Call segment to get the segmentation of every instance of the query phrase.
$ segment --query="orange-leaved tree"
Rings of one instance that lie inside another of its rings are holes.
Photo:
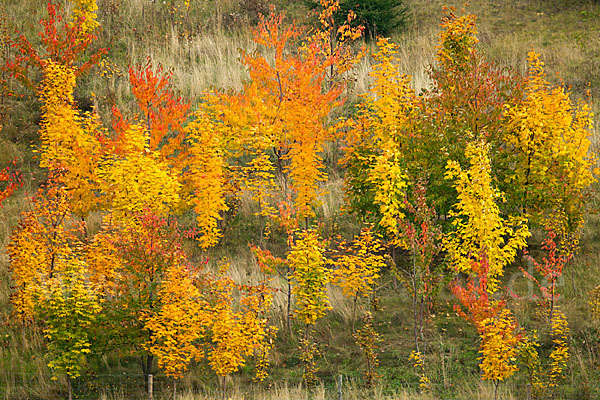
[[[468,277],[467,286],[462,286],[456,279],[452,284],[452,292],[462,305],[464,309],[457,305],[455,309],[460,315],[475,326],[481,338],[479,364],[482,373],[481,379],[492,381],[495,387],[495,400],[497,396],[499,384],[511,376],[517,371],[516,358],[522,337],[518,332],[518,325],[504,300],[495,300],[492,296],[495,291],[491,290],[489,277],[493,275],[485,251],[482,251],[477,261],[472,261],[471,270],[474,275]]]
[[[22,33],[15,39],[10,39],[11,45],[18,50],[16,58],[7,61],[6,69],[11,72],[11,76],[18,80],[31,89],[36,86],[33,81],[29,69],[36,68],[42,72],[46,64],[46,60],[50,60],[67,68],[73,68],[76,77],[80,76],[98,63],[107,50],[102,48],[97,50],[89,56],[85,56],[86,51],[97,38],[94,32],[98,26],[93,8],[96,0],[81,0],[82,2],[89,3],[91,7],[75,7],[75,13],[80,13],[68,22],[65,18],[64,11],[59,5],[50,0],[47,4],[47,16],[39,21],[43,28],[39,35],[44,49],[37,50],[34,46]]]
[[[31,210],[23,212],[18,226],[13,230],[7,250],[10,260],[10,269],[16,290],[12,293],[12,304],[17,315],[24,319],[32,319],[35,315],[35,308],[42,286],[57,273],[66,270],[75,256],[81,244],[78,238],[79,226],[71,223],[70,219],[71,213],[67,191],[56,177],[51,177],[47,185],[39,189],[37,195],[31,198]]]
[[[314,217],[314,207],[318,204],[319,184],[326,179],[322,155],[326,141],[332,138],[326,124],[331,111],[343,102],[342,94],[345,83],[339,80],[327,82],[327,74],[330,66],[338,66],[349,61],[339,52],[331,52],[329,43],[324,36],[315,31],[293,49],[294,41],[302,36],[302,31],[294,25],[285,26],[281,15],[261,16],[258,27],[254,31],[254,40],[264,52],[243,53],[243,60],[251,77],[240,93],[219,95],[218,114],[226,126],[232,139],[231,144],[240,152],[265,159],[264,153],[268,152],[273,159],[278,172],[283,178],[283,192],[287,194],[289,183],[293,192],[294,202],[299,217],[304,219],[308,228],[310,218]]]

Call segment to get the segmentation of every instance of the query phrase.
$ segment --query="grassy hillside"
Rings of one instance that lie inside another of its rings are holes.
[[[276,338],[270,376],[265,383],[254,384],[249,366],[226,382],[232,399],[338,399],[338,379],[342,375],[344,399],[493,399],[493,384],[480,382],[477,356],[478,333],[453,311],[454,299],[446,287],[441,291],[428,332],[427,371],[433,387],[432,394],[418,394],[418,377],[408,359],[412,346],[411,298],[406,288],[387,271],[381,279],[376,296],[380,302],[374,315],[374,327],[382,336],[379,371],[382,382],[371,390],[362,387],[363,358],[352,337],[352,303],[336,288],[329,288],[333,310],[314,329],[323,353],[319,360],[321,384],[309,392],[301,387],[302,365],[295,353],[298,337],[282,334]],[[126,71],[131,64],[144,63],[147,58],[173,72],[173,81],[177,90],[194,104],[207,89],[240,89],[248,75],[240,61],[240,50],[254,50],[251,31],[259,13],[268,11],[267,0],[192,1],[187,13],[178,1],[98,0],[101,32],[97,46],[110,48],[105,64],[80,81],[75,95],[81,106],[96,104],[103,120],[108,123],[112,104],[131,111],[133,99]],[[478,16],[479,39],[484,53],[500,65],[525,72],[527,52],[532,48],[541,53],[552,81],[570,86],[576,97],[596,99],[600,94],[600,3],[589,0],[524,0],[514,1],[472,0],[466,11]],[[600,321],[593,317],[588,306],[589,292],[600,283],[600,218],[593,213],[587,217],[579,253],[567,267],[559,288],[561,308],[569,319],[571,355],[567,378],[557,392],[557,399],[600,399]],[[11,281],[6,254],[0,255],[0,399],[55,399],[63,395],[64,382],[51,380],[44,354],[44,339],[40,327],[17,324],[11,316]],[[20,212],[29,208],[26,193],[32,193],[44,177],[30,146],[39,142],[37,135],[41,107],[32,90],[19,89],[22,99],[3,98],[0,102],[0,167],[16,157],[25,179],[24,188],[4,202],[0,214],[0,245],[6,246],[11,232],[17,225]],[[433,63],[442,5],[462,7],[462,1],[406,0],[410,15],[406,30],[392,34],[392,40],[400,45],[402,71],[412,75],[416,91],[429,87],[429,65]],[[130,399],[144,397],[138,360],[104,356],[91,359],[95,374],[84,376],[75,388],[80,398]],[[225,254],[232,256],[232,275],[239,280],[256,280],[260,272],[246,244],[256,239],[260,223],[253,214],[256,206],[246,194],[239,206],[239,213],[231,222],[227,239],[210,254],[215,260]],[[4,0],[0,8],[0,32],[12,32],[16,29],[33,39],[44,9],[42,0]],[[359,230],[356,218],[338,213],[344,202],[342,173],[336,165],[327,165],[332,172],[326,185],[328,194],[319,210],[328,228],[348,235]],[[528,330],[540,327],[543,319],[528,300],[529,285],[515,265],[505,272],[505,284],[525,299],[509,301],[519,323]],[[182,400],[220,398],[219,383],[205,364],[196,364],[179,385]],[[279,0],[274,5],[300,24],[312,23],[307,9],[301,1]],[[526,399],[527,382],[522,374],[500,386],[501,399]],[[367,57],[356,67],[352,98],[366,91],[370,84],[368,73],[373,60]],[[285,324],[281,311],[286,306],[283,292],[275,297],[276,323],[282,332]],[[159,373],[156,378],[156,391],[169,399],[171,382]],[[0,64],[11,57],[14,50],[0,43]],[[539,249],[541,238],[539,231],[531,240],[533,250]],[[591,210],[598,211],[598,194],[590,195]],[[197,261],[202,255],[191,243],[187,245]],[[92,217],[90,225],[98,230],[99,216]],[[595,150],[600,150],[600,143],[594,135]]]

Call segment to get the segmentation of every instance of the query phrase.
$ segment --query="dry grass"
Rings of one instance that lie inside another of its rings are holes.
[[[93,74],[83,82],[82,94],[96,93],[105,118],[112,102],[132,109],[132,98],[126,71],[129,65],[144,62],[148,56],[155,65],[160,64],[172,71],[174,87],[194,103],[207,88],[240,89],[248,75],[240,61],[240,50],[252,51],[255,47],[248,27],[234,29],[235,15],[240,6],[240,0],[220,0],[215,13],[214,2],[195,1],[188,17],[179,24],[174,22],[160,2],[141,0],[99,0],[105,31],[101,37],[103,44],[112,48],[108,58],[122,74],[113,78],[103,78]],[[525,72],[527,52],[532,48],[542,53],[551,77],[559,70],[566,84],[572,86],[577,97],[581,97],[590,81],[593,97],[599,94],[600,39],[599,30],[600,5],[595,2],[547,0],[496,1],[472,0],[468,10],[477,13],[482,50],[501,65]],[[463,0],[407,0],[412,15],[408,32],[393,36],[400,49],[400,69],[413,77],[413,85],[417,92],[431,84],[426,70],[434,59],[439,17],[444,3],[461,8]],[[0,337],[0,382],[5,398],[26,398],[20,376],[36,370],[27,386],[34,387],[40,398],[52,393],[57,384],[50,382],[45,360],[41,357],[43,341],[39,331],[22,329],[17,336]],[[587,320],[586,293],[596,284],[600,262],[597,249],[598,219],[592,218],[585,231],[582,254],[576,261],[574,279],[578,286],[573,289],[568,269],[561,304],[580,340],[596,341],[597,324]],[[457,376],[453,365],[462,349],[446,343],[448,353],[430,355],[443,386],[456,385],[456,399],[493,399],[493,385],[477,382],[478,377],[468,380],[463,376]],[[266,389],[252,389],[240,379],[230,382],[230,399],[335,399],[335,389],[320,387],[310,393],[298,386],[282,384]],[[244,241],[237,244],[236,253],[231,259],[230,276],[238,282],[256,283],[264,277],[246,245],[259,237],[255,232],[243,237]],[[45,13],[38,0],[3,0],[9,17],[32,38],[37,25],[29,23],[39,19]],[[332,225],[342,202],[343,192],[340,177],[331,173],[331,180],[323,185],[324,193],[319,213]],[[27,207],[26,199],[17,196],[7,200],[0,212],[0,245],[5,245],[21,211]],[[573,370],[581,371],[577,379],[593,380],[595,376],[591,367],[599,363],[595,346],[578,344],[573,350]],[[402,391],[392,394],[364,391],[351,382],[344,395],[344,399],[431,399],[435,397]],[[352,301],[344,297],[339,289],[330,287],[329,294],[336,318],[348,327],[352,316]],[[10,279],[7,267],[8,261],[5,255],[0,258],[0,311],[9,310]],[[286,282],[278,276],[272,282],[279,291],[274,298],[275,322],[283,331]],[[372,60],[366,57],[356,68],[353,95],[366,92],[370,84],[369,72]],[[4,152],[0,157],[0,163],[10,159],[20,151],[12,141],[0,139]],[[245,193],[240,208],[242,219],[251,220],[256,206]],[[504,385],[500,390],[502,399],[522,398],[523,392]],[[518,319],[525,322],[533,318],[525,303],[515,305]],[[215,392],[206,395],[182,394],[181,400],[216,399],[221,395]],[[201,377],[187,377],[189,384],[202,381]],[[36,184],[26,176],[29,192]],[[403,355],[395,363],[404,364],[407,358]],[[596,149],[600,146],[597,133],[594,137]],[[127,399],[125,395],[105,399]],[[400,341],[391,333],[387,339]]]

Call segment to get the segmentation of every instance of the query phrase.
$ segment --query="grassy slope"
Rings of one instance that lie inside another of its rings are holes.
[[[251,10],[244,12],[235,1],[221,2],[218,12],[208,2],[194,2],[190,13],[175,31],[169,13],[161,4],[138,0],[98,0],[104,31],[101,37],[102,45],[111,48],[110,59],[118,72],[112,77],[91,76],[80,83],[78,94],[82,99],[95,92],[103,117],[108,119],[108,106],[113,102],[125,107],[131,102],[125,69],[131,62],[143,62],[147,56],[173,70],[176,87],[187,97],[195,100],[204,89],[212,87],[240,87],[246,75],[238,61],[240,49],[252,50],[252,44],[247,23],[254,15]],[[559,71],[566,84],[572,86],[577,96],[583,96],[589,82],[593,98],[600,92],[599,53],[600,6],[590,1],[526,0],[511,2],[473,0],[467,11],[477,14],[481,43],[485,52],[500,64],[524,70],[526,52],[532,48],[542,53],[552,76]],[[583,236],[581,253],[567,271],[560,301],[572,328],[573,358],[562,398],[599,398],[598,322],[590,318],[586,303],[587,293],[598,281],[598,217],[590,217]],[[439,397],[491,398],[491,386],[479,383],[475,331],[453,314],[451,297],[443,292],[428,335],[430,346],[427,357],[428,373]],[[395,288],[390,277],[384,277],[379,294],[382,310],[375,315],[376,328],[383,336],[380,372],[383,376],[382,393],[374,395],[352,389],[355,398],[382,397],[406,386],[414,387],[417,380],[407,360],[411,347],[409,299],[403,287]],[[40,333],[30,328],[15,328],[5,324],[0,326],[0,387],[8,398],[25,398],[25,391],[33,398],[54,398],[56,385],[49,381]],[[334,378],[340,374],[359,383],[363,363],[350,335],[350,304],[337,292],[332,292],[335,311],[317,326],[318,337],[323,346],[320,374],[327,389],[317,390],[314,399],[333,397]],[[438,21],[442,3],[461,7],[462,1],[410,0],[411,19],[408,31],[393,37],[402,46],[403,68],[414,77],[416,89],[428,85],[426,70],[434,52]],[[0,154],[0,162],[18,156],[27,174],[38,175],[27,144],[36,137],[37,102],[28,96],[24,102],[5,103],[10,110],[0,142],[5,151]],[[243,203],[241,215],[230,230],[236,234],[218,251],[237,254],[232,264],[241,276],[251,263],[245,243],[251,239],[256,226],[248,203]],[[277,341],[273,372],[268,385],[289,381],[292,386],[300,379],[301,371],[293,351],[294,341],[282,335]],[[30,37],[36,28],[34,22],[42,15],[40,1],[6,0],[8,23],[14,23]],[[18,212],[28,206],[21,195],[8,200],[0,213],[0,236],[5,245],[11,229],[16,225]],[[9,321],[9,280],[5,255],[0,266],[0,311],[3,321]],[[139,373],[136,365],[107,358],[97,361],[103,374]],[[525,300],[512,304],[519,321],[527,328],[539,327],[540,321]],[[336,194],[326,201],[322,212],[332,220],[341,202],[339,179],[329,183]],[[302,398],[300,392],[291,393],[282,386],[269,391],[253,393],[256,398]],[[523,398],[523,380],[513,379],[505,386],[506,398]],[[205,379],[206,369],[199,365],[183,384],[213,385]],[[249,376],[245,373],[233,377],[235,390],[264,390],[248,384]],[[367,75],[369,60],[358,67],[357,92],[363,91],[368,84]],[[298,18],[304,15],[303,10],[292,1],[279,4]],[[353,230],[352,221],[341,219],[341,230]],[[507,279],[517,276],[514,268],[506,272]],[[520,278],[515,282],[523,291],[527,287]],[[284,299],[278,298],[277,305],[282,307]],[[28,179],[29,189],[36,184]],[[181,35],[185,30],[192,36]]]

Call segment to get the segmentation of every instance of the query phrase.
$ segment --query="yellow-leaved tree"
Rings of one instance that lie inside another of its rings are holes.
[[[117,150],[103,158],[98,169],[104,201],[112,211],[114,217],[118,219],[131,219],[138,213],[147,208],[156,213],[165,213],[173,210],[177,207],[180,200],[179,194],[181,187],[176,174],[169,166],[168,162],[160,159],[159,155],[149,148],[149,134],[142,124],[130,124],[119,137]]]
[[[304,364],[304,370],[303,379],[309,386],[315,383],[317,379],[315,374],[318,370],[315,359],[319,353],[317,346],[312,342],[310,334],[310,326],[314,325],[320,318],[324,316],[327,310],[331,308],[326,286],[330,279],[330,271],[326,268],[325,250],[323,242],[316,230],[300,231],[300,233],[287,256],[288,264],[293,271],[292,276],[293,281],[292,292],[296,297],[296,313],[301,321],[306,324],[303,336],[298,343],[301,353],[300,357]]]
[[[354,327],[356,315],[356,307],[359,297],[367,297],[372,294],[376,280],[380,277],[379,273],[385,265],[384,257],[381,255],[383,248],[379,239],[374,235],[370,229],[363,229],[359,236],[358,234],[351,244],[340,243],[340,255],[335,259],[334,264],[336,268],[331,275],[331,282],[341,287],[344,295],[353,299],[353,307],[352,326],[354,332]]]
[[[397,247],[402,247],[404,243],[398,222],[405,217],[403,209],[409,182],[406,172],[406,164],[410,154],[406,154],[406,145],[415,132],[413,121],[417,114],[419,102],[411,86],[411,77],[401,73],[397,58],[398,47],[387,39],[378,39],[377,50],[373,55],[375,63],[370,74],[373,79],[373,83],[356,119],[350,122],[350,131],[349,146],[344,162],[350,169],[346,183],[350,186],[360,185],[364,179],[364,168],[368,169],[366,183],[371,186],[367,190],[372,191],[373,201],[379,214],[377,222],[386,234],[390,243]],[[357,171],[352,170],[352,164],[364,166]],[[361,202],[365,194],[361,192],[355,201]]]
[[[222,213],[229,209],[225,201],[225,157],[221,134],[219,128],[208,113],[202,110],[194,114],[194,118],[186,127],[186,132],[189,144],[188,170],[185,176],[187,189],[190,193],[186,200],[193,208],[196,213],[197,224],[199,229],[199,235],[197,239],[201,248],[206,249],[211,247],[218,243],[221,233],[218,223],[222,220]]]
[[[97,165],[103,154],[97,136],[101,131],[100,124],[96,117],[89,114],[82,115],[76,107],[73,97],[73,93],[76,83],[75,68],[63,65],[48,59],[44,63],[43,78],[41,86],[40,97],[42,101],[42,119],[40,132],[41,146],[39,150],[40,166],[53,171],[61,171],[63,181],[70,198],[70,206],[72,210],[83,218],[99,204],[95,192],[99,189],[97,173]]]
[[[326,289],[326,286],[330,279],[330,273],[325,264],[324,245],[318,233],[313,230],[301,232],[288,255],[287,259],[293,271],[293,280],[295,281],[292,292],[296,297],[296,302],[297,308],[296,313],[301,321],[308,325],[314,325],[318,319],[324,316],[326,311],[331,308],[329,304],[329,300]]]
[[[91,352],[92,340],[92,334],[91,329],[101,309],[102,300],[94,285],[87,280],[86,273],[87,267],[85,263],[75,257],[63,261],[67,264],[63,270],[54,274],[42,283],[36,308],[36,312],[44,321],[44,337],[48,340],[47,351],[48,364],[54,375],[53,379],[62,374],[66,375],[68,386],[68,398],[72,400],[72,391],[71,380],[80,377],[87,355]]]
[[[518,103],[506,106],[505,121],[508,128],[504,139],[512,152],[512,160],[515,165],[513,173],[506,178],[515,189],[514,194],[527,212],[540,224],[544,213],[562,211],[568,216],[565,222],[569,233],[577,230],[583,217],[584,204],[583,193],[595,180],[593,173],[596,157],[591,151],[590,139],[593,129],[593,117],[590,105],[582,101],[574,102],[569,92],[561,86],[553,86],[547,81],[542,61],[538,53],[531,51],[528,56],[528,72],[525,82],[525,96]]]
[[[472,262],[481,262],[481,254],[485,254],[489,265],[489,290],[493,292],[503,274],[505,266],[514,261],[518,250],[526,247],[526,240],[530,235],[525,217],[517,216],[502,217],[497,202],[503,198],[502,194],[492,186],[489,154],[489,145],[482,141],[469,143],[465,153],[471,167],[465,170],[456,161],[450,161],[447,166],[446,178],[453,181],[458,194],[456,204],[450,214],[453,218],[451,223],[453,230],[442,239],[452,266],[458,272],[472,273]]]

